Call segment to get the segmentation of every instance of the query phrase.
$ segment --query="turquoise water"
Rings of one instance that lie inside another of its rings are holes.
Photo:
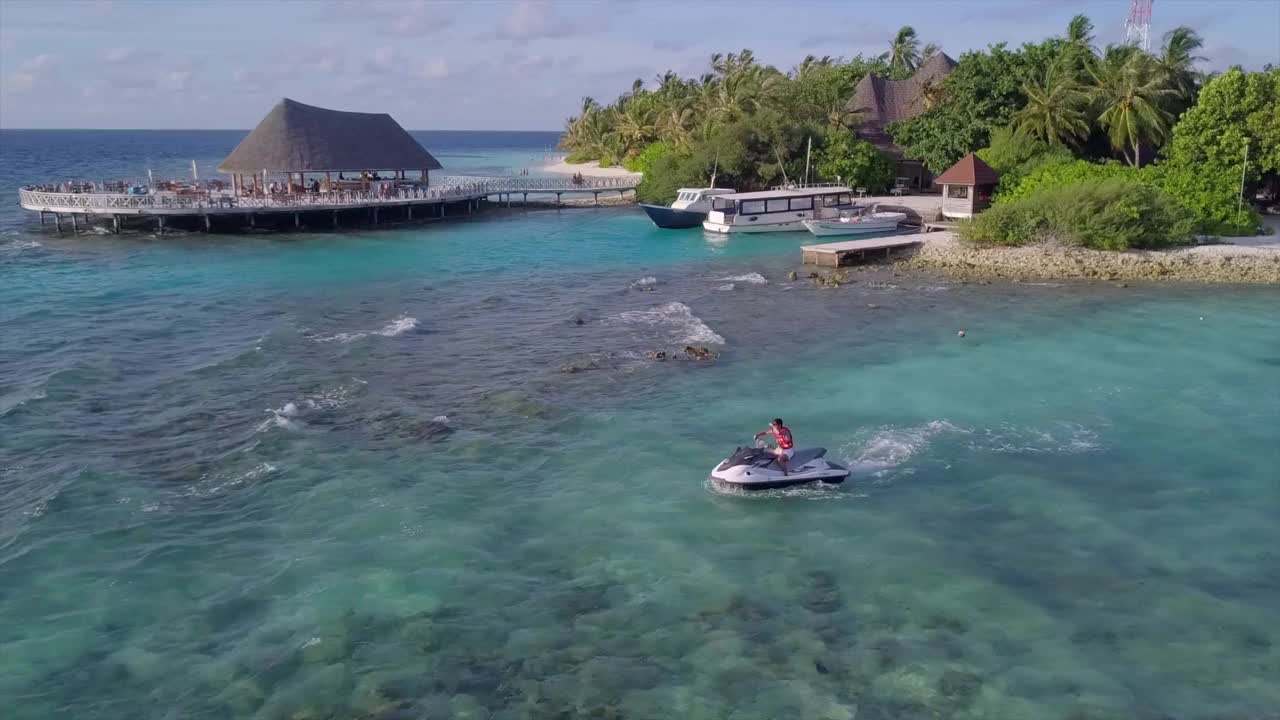
[[[500,213],[431,227],[321,236],[54,237],[19,219],[0,227],[0,700],[14,718],[952,718],[1268,718],[1280,704],[1280,487],[1280,292],[1266,288],[1028,284],[967,285],[876,269],[837,290],[789,280],[803,235],[706,238],[699,231],[659,233],[633,208]],[[803,445],[820,444],[855,471],[846,485],[729,496],[705,483],[711,466],[780,414]],[[715,365],[650,361],[644,354],[694,343],[720,347]]]

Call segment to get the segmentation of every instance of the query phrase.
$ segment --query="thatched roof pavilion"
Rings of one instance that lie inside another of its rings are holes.
[[[958,63],[943,52],[938,52],[917,68],[910,78],[902,80],[891,80],[873,73],[866,74],[855,87],[853,95],[845,107],[847,111],[857,115],[859,122],[858,135],[871,143],[884,153],[897,161],[899,177],[906,175],[912,186],[921,186],[927,183],[927,172],[922,163],[904,157],[902,149],[895,144],[886,129],[890,123],[915,117],[927,109],[926,94],[932,88],[938,88]]]
[[[256,176],[264,171],[284,174],[292,180],[293,174],[314,173],[360,172],[367,170],[393,170],[403,179],[405,170],[420,170],[425,181],[429,170],[441,169],[440,163],[388,114],[340,111],[311,106],[286,98],[278,103],[254,129],[219,165],[219,171],[237,176]]]
[[[892,155],[901,156],[901,151],[892,141],[885,129],[888,124],[916,116],[926,110],[925,93],[926,88],[939,85],[958,63],[944,53],[938,52],[917,68],[910,78],[902,80],[891,80],[872,73],[866,74],[856,86],[853,95],[845,107],[849,112],[858,114],[860,123],[859,134]]]

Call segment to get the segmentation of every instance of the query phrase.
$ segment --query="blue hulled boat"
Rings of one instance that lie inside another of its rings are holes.
[[[641,204],[642,208],[657,227],[667,229],[679,229],[697,227],[701,225],[711,208],[712,198],[722,195],[735,193],[734,189],[716,188],[681,188],[678,192],[676,200],[669,206]]]

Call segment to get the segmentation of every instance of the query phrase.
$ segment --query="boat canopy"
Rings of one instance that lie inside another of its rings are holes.
[[[720,196],[721,199],[738,201],[747,200],[762,200],[797,197],[807,197],[832,194],[851,193],[848,187],[829,185],[831,186],[813,187],[781,188],[770,190],[728,194]]]

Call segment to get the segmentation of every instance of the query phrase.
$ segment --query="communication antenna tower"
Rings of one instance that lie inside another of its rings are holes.
[[[1130,12],[1125,24],[1126,32],[1126,42],[1133,44],[1145,51],[1150,51],[1150,31],[1153,0],[1131,0]]]

